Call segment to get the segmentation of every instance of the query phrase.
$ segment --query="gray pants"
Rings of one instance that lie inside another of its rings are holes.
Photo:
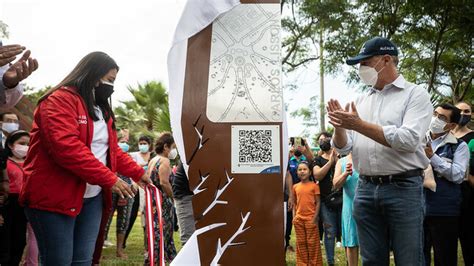
[[[177,198],[174,200],[179,227],[180,233],[180,239],[183,246],[188,240],[195,231],[195,222],[193,214],[192,199],[192,195],[188,195],[178,199]]]

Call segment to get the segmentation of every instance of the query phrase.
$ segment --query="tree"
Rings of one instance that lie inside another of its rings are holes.
[[[324,68],[327,73],[335,75],[340,73],[345,59],[358,53],[359,49],[365,41],[374,36],[381,36],[391,39],[399,46],[401,53],[400,71],[407,79],[419,84],[424,84],[429,92],[434,95],[433,99],[456,101],[463,100],[470,101],[474,100],[473,84],[474,72],[473,55],[474,25],[474,2],[465,0],[421,1],[390,0],[384,1],[374,0],[354,1],[294,0],[284,2],[288,5],[298,5],[298,12],[292,13],[297,17],[294,21],[318,22],[321,29],[325,30],[326,34],[324,40]],[[295,31],[292,27],[282,23],[284,29],[289,32],[289,37],[285,39],[284,45],[295,48],[286,50],[287,54],[284,58],[296,58],[305,65],[305,59],[311,58],[305,49],[309,38],[314,41],[315,31],[302,36],[302,31]],[[346,76],[347,83],[359,81],[354,67]],[[306,29],[309,25],[299,25],[299,29]],[[290,51],[292,56],[287,57]]]
[[[121,102],[123,106],[114,107],[114,111],[116,118],[116,125],[118,129],[127,128],[130,132],[130,143],[134,148],[139,135],[148,135],[154,137],[158,135],[158,133],[171,130],[167,91],[161,82],[152,81],[146,83],[143,85],[137,83],[137,87],[128,86],[128,89],[135,99]]]
[[[24,85],[24,92],[26,99],[27,97],[29,101],[36,106],[38,102],[38,101],[48,90],[52,88],[52,86],[47,86],[43,88],[38,90],[32,87],[30,87],[26,85]]]

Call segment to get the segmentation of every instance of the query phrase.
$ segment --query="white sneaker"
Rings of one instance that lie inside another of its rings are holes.
[[[115,244],[108,240],[105,240],[104,242],[104,246],[109,247],[116,245]]]
[[[337,248],[341,248],[342,247],[342,243],[341,242],[337,242],[336,245]]]

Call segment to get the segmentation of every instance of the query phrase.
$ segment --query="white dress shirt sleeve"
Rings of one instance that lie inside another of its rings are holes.
[[[457,184],[462,183],[467,170],[468,163],[469,157],[469,152],[467,144],[465,142],[461,142],[458,146],[454,154],[453,160],[451,162],[444,159],[435,154],[431,158],[431,164],[434,170],[442,176],[448,180]]]
[[[339,148],[335,146],[334,141],[335,140],[331,139],[331,146],[335,148],[338,153],[342,155],[345,155],[351,152],[353,145],[353,136],[354,132],[351,130],[346,130],[347,143],[346,144],[344,147]]]
[[[422,142],[429,127],[433,110],[429,94],[421,87],[417,86],[413,90],[403,117],[402,125],[399,127],[392,125],[382,126],[385,138],[388,144],[397,151],[414,153]]]

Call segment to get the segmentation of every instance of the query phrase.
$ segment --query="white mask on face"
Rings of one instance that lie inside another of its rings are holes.
[[[2,125],[2,130],[4,130],[6,132],[11,133],[19,129],[19,124],[17,123],[11,123],[3,122]]]
[[[377,83],[378,77],[378,73],[379,73],[383,70],[385,66],[379,71],[377,73],[376,68],[363,65],[359,66],[358,74],[361,80],[365,85],[372,86],[372,87]],[[383,57],[374,65],[376,66],[378,65],[383,58]]]
[[[445,130],[444,129],[447,123],[438,118],[433,116],[431,120],[430,127],[430,129],[431,133],[436,134],[440,134],[445,132]]]
[[[18,158],[20,158],[22,159],[26,157],[29,146],[25,145],[16,144],[12,150],[13,155]]]
[[[173,149],[169,152],[168,157],[169,159],[174,160],[177,156],[178,155],[177,150],[175,147],[174,149]]]

